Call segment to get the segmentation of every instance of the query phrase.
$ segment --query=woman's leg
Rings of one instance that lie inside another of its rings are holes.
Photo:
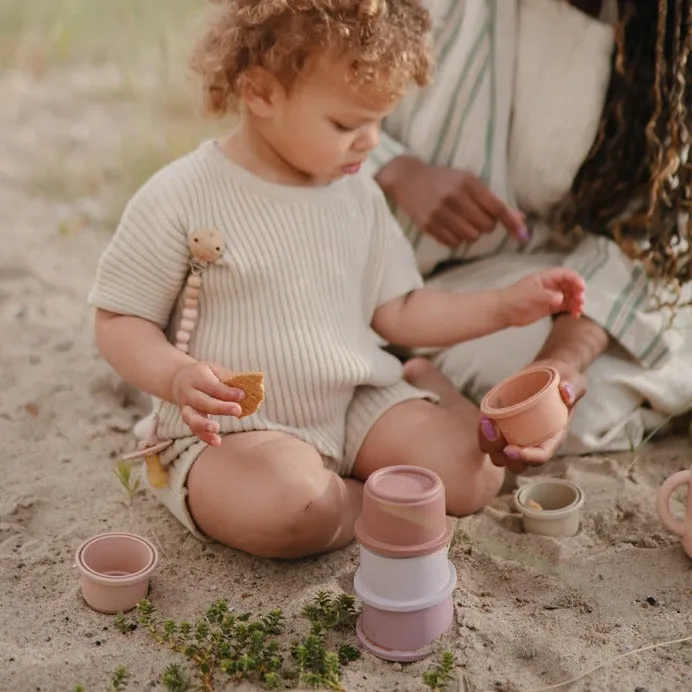
[[[410,464],[427,468],[437,473],[445,484],[448,513],[455,516],[464,516],[478,511],[494,498],[502,486],[505,471],[494,466],[478,447],[476,427],[479,413],[475,406],[460,395],[445,376],[423,359],[416,359],[407,364],[405,375],[409,382],[418,388],[435,392],[440,398],[438,405],[422,400],[412,400],[397,404],[378,418],[366,437],[357,456],[353,471],[354,477],[364,480],[377,469],[396,464]]]
[[[201,531],[211,538],[232,547],[258,556],[291,559],[334,550],[347,545],[353,538],[353,526],[361,508],[362,484],[354,479],[343,479],[324,467],[320,454],[314,448],[294,437],[280,432],[249,432],[225,436],[220,447],[209,447],[197,459],[189,472],[187,482],[189,508],[195,522]]]

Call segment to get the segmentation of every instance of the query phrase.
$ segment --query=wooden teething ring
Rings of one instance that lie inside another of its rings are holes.
[[[188,236],[188,245],[191,255],[189,263],[190,269],[182,294],[182,314],[175,337],[174,346],[183,353],[189,353],[193,333],[199,319],[199,300],[203,285],[203,276],[209,263],[218,260],[224,254],[224,242],[222,234],[216,228],[204,228],[191,232]],[[168,485],[168,470],[161,464],[160,453],[172,445],[173,440],[163,438],[158,435],[158,430],[163,402],[160,400],[153,414],[149,435],[139,444],[137,451],[123,456],[124,460],[144,459],[146,465],[148,481],[152,487],[160,489]]]

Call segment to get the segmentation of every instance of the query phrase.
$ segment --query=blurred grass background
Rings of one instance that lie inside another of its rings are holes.
[[[110,111],[114,131],[129,131],[124,143],[117,147],[117,155],[99,165],[98,146],[74,150],[68,162],[59,142],[61,134],[56,127],[54,147],[48,146],[41,153],[42,164],[30,183],[34,194],[68,204],[89,197],[107,198],[107,208],[95,224],[112,228],[126,199],[149,177],[164,164],[195,147],[202,139],[213,135],[221,126],[201,113],[197,85],[191,80],[187,65],[191,48],[202,27],[210,5],[206,0],[0,0],[0,75],[19,75],[36,83],[52,85],[57,96],[64,85],[63,99],[69,99],[76,119],[89,129],[89,113]]]
[[[0,54],[4,67],[20,65],[34,70],[69,61],[115,61],[134,68],[143,61],[148,68],[151,60],[164,61],[184,36],[195,14],[206,4],[202,1],[188,0],[4,0],[0,5]]]

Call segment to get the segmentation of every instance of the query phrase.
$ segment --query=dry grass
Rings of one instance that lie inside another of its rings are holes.
[[[201,0],[196,2],[189,0],[4,0],[0,5],[0,57],[2,67],[15,66],[36,70],[45,70],[57,63],[74,62],[115,62],[134,69],[143,65],[150,68],[155,61],[163,72],[176,62],[176,53],[189,37],[189,32],[205,3]]]
[[[199,113],[196,91],[188,76],[187,59],[208,3],[202,0],[4,0],[0,3],[0,69],[7,74],[19,74],[36,83],[50,84],[57,97],[32,107],[50,109],[60,115],[50,131],[37,133],[30,174],[22,183],[35,195],[83,209],[85,199],[96,203],[90,205],[96,224],[112,228],[126,198],[161,166],[191,149],[219,128]],[[80,121],[94,132],[78,149],[65,135],[64,123]],[[94,112],[112,118],[112,128],[94,125]],[[67,103],[72,113],[58,112]]]

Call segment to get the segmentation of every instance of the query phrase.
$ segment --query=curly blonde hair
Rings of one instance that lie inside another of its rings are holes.
[[[400,96],[412,82],[424,87],[430,76],[432,61],[429,39],[431,19],[418,0],[210,0],[221,7],[193,52],[191,64],[193,70],[201,77],[205,107],[211,114],[221,115],[238,110],[244,75],[254,68],[261,67],[272,73],[288,91],[313,57],[334,48],[340,56],[353,56],[351,75],[357,85],[370,84],[394,97]]]

